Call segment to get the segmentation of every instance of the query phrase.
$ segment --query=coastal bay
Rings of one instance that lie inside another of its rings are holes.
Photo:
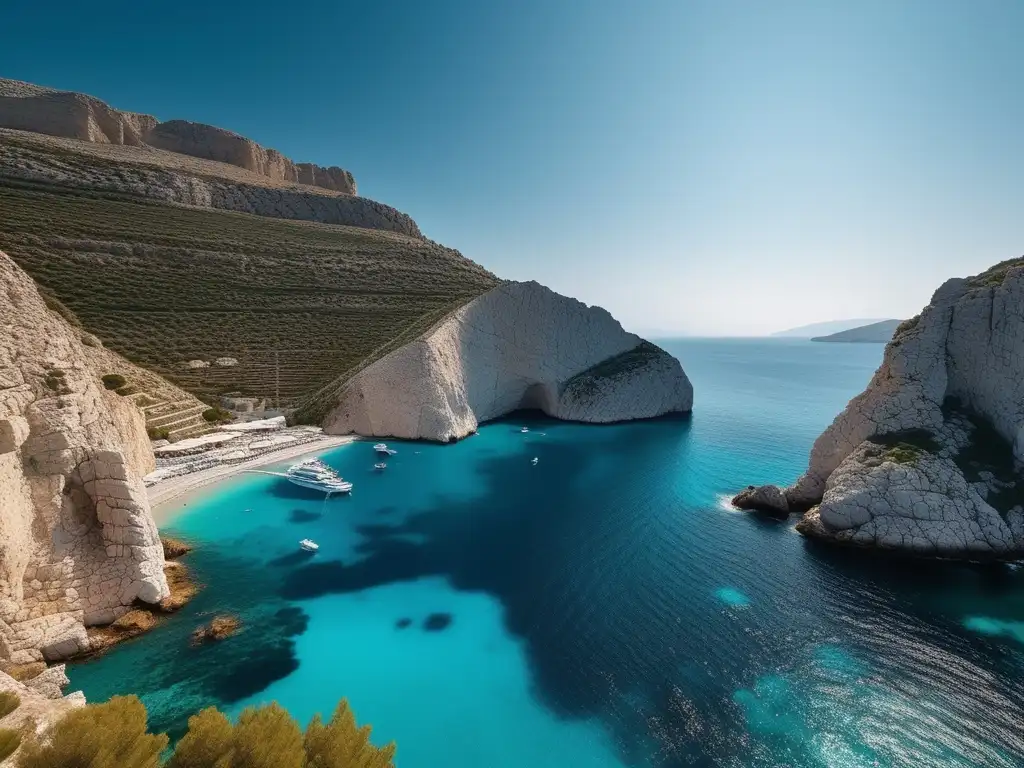
[[[878,365],[882,348],[777,340],[687,340],[662,343],[683,361],[698,393],[694,415],[607,427],[560,423],[525,414],[482,426],[479,434],[449,446],[400,441],[386,471],[375,474],[371,446],[360,441],[324,452],[322,457],[356,485],[352,497],[325,501],[268,476],[240,474],[204,488],[164,518],[164,530],[197,545],[187,562],[205,588],[182,612],[146,636],[69,670],[72,685],[96,702],[116,693],[139,693],[155,726],[179,734],[189,712],[212,703],[233,714],[245,706],[277,699],[302,722],[346,695],[380,741],[396,739],[398,767],[572,765],[618,768],[660,764],[855,766],[1014,766],[1024,748],[1012,724],[1024,711],[1016,682],[1024,677],[1024,646],[1015,637],[1024,609],[1017,598],[1024,574],[1010,567],[932,566],[851,556],[804,540],[789,524],[736,512],[726,502],[737,478],[796,479],[814,438]],[[238,614],[244,630],[219,644],[196,649],[187,642],[192,629],[219,613]],[[317,556],[302,555],[295,544],[306,535],[321,543]]]

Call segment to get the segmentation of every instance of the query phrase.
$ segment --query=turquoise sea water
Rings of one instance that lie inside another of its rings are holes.
[[[682,361],[696,388],[693,417],[602,427],[558,423],[525,415],[483,427],[479,435],[449,446],[401,442],[385,473],[374,473],[371,445],[357,442],[323,456],[356,486],[352,497],[327,501],[270,476],[239,475],[182,506],[166,530],[198,544],[187,560],[206,588],[186,609],[150,634],[69,671],[72,683],[95,702],[118,693],[138,693],[149,707],[153,727],[179,734],[191,712],[213,703],[231,712],[275,698],[303,721],[346,696],[378,741],[397,740],[399,768],[618,768],[694,766],[1017,766],[1024,763],[1024,570],[895,561],[816,546],[782,523],[730,510],[725,496],[749,483],[792,481],[803,469],[811,442],[853,395],[862,390],[881,358],[881,345],[832,345],[790,340],[683,340],[663,343]],[[239,614],[245,631],[219,644],[191,649],[187,638],[195,626],[219,611]],[[304,536],[322,545],[314,557],[296,551]]]

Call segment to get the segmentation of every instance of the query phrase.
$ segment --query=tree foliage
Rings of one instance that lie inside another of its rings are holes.
[[[168,744],[167,736],[147,733],[145,707],[136,696],[117,696],[105,703],[87,706],[73,710],[66,715],[46,734],[46,738],[25,743],[18,758],[18,768],[159,768],[161,754]]]
[[[304,733],[293,717],[276,703],[243,711],[235,725],[214,707],[206,709],[190,717],[187,732],[177,745],[164,768],[394,768],[394,744],[379,748],[370,743],[370,726],[359,727],[347,702],[342,699],[329,722],[324,723],[317,714]],[[145,708],[136,697],[116,697],[106,704],[90,705],[67,714],[41,741],[30,741],[17,759],[18,768],[156,768],[160,765],[160,754],[167,746],[167,736],[145,733]]]

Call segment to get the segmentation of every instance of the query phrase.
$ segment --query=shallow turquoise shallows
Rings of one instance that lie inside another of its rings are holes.
[[[354,443],[323,456],[356,486],[352,498],[323,499],[271,476],[242,475],[212,488],[177,511],[166,531],[198,546],[186,560],[206,587],[193,603],[154,632],[69,671],[73,686],[96,702],[118,693],[138,693],[150,709],[152,726],[179,736],[190,713],[212,704],[233,712],[275,699],[303,722],[347,696],[361,721],[373,724],[375,741],[396,740],[398,768],[617,768],[647,766],[850,766],[1024,766],[1024,571],[1005,566],[983,567],[900,562],[813,545],[782,523],[730,510],[726,496],[750,483],[792,482],[803,469],[811,442],[868,380],[881,359],[882,345],[821,344],[788,340],[684,340],[664,344],[683,361],[696,391],[693,417],[602,427],[567,424],[526,416],[484,426],[478,435],[451,446],[399,442],[385,472],[376,472],[370,443]],[[240,615],[245,631],[218,644],[190,648],[190,631],[219,611]],[[321,545],[315,556],[298,552],[298,541],[309,536]]]

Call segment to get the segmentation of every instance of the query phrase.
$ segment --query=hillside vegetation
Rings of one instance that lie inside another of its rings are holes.
[[[411,339],[452,310],[497,284],[496,277],[454,251],[424,240],[385,231],[286,220],[139,200],[128,195],[28,183],[0,178],[0,247],[32,275],[45,293],[113,351],[201,396],[237,392],[289,407],[344,374]]]

